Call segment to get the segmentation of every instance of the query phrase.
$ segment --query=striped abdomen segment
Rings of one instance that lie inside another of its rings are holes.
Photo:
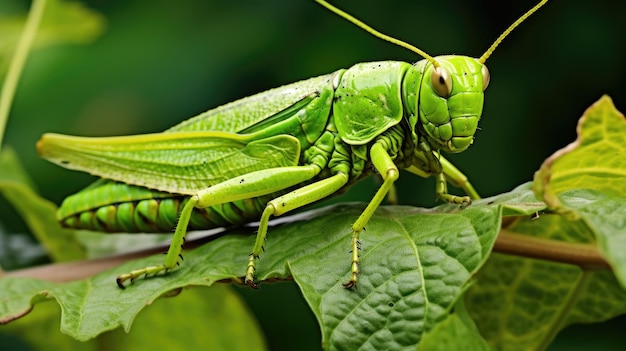
[[[101,180],[82,191],[67,198],[61,206],[58,212],[58,218],[62,225],[69,228],[84,229],[104,232],[147,233],[166,233],[174,230],[180,210],[189,197],[184,195],[161,192],[141,187],[110,181]],[[194,209],[188,229],[208,229],[246,223],[258,220],[266,204],[274,195],[248,199],[217,205],[202,209]]]

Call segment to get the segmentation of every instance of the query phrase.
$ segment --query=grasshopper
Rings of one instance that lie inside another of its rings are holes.
[[[424,59],[414,64],[392,61],[360,63],[348,68],[267,91],[215,108],[183,122],[161,133],[118,137],[88,138],[45,133],[37,144],[38,151],[45,158],[66,168],[88,172],[102,178],[80,192],[65,199],[57,214],[63,226],[106,232],[168,232],[175,228],[174,235],[163,264],[137,269],[117,277],[117,283],[121,289],[141,276],[149,276],[174,269],[179,265],[185,234],[190,229],[208,229],[261,220],[245,273],[244,282],[253,287],[257,260],[263,249],[270,218],[318,201],[348,188],[356,182],[376,172],[382,177],[382,183],[372,199],[352,226],[350,278],[344,285],[347,289],[356,286],[359,270],[359,237],[366,224],[398,178],[400,168],[422,177],[436,176],[436,194],[441,200],[464,207],[479,197],[467,177],[442,156],[440,152],[456,153],[464,151],[472,144],[482,112],[484,93],[490,78],[485,62],[502,40],[518,25],[548,1],[543,0],[511,25],[480,58],[453,55],[432,57],[419,49],[383,34],[322,0],[315,0],[328,9],[374,35],[419,53]],[[467,195],[458,196],[448,193],[447,183],[460,187]]]

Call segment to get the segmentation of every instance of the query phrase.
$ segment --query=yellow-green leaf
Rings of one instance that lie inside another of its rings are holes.
[[[626,197],[626,120],[623,114],[616,109],[610,97],[604,96],[586,110],[580,120],[577,128],[578,134],[577,140],[555,153],[545,161],[535,175],[533,189],[538,198],[543,199],[550,209],[556,210],[561,208],[561,203],[556,195],[569,189],[592,189],[622,197]]]

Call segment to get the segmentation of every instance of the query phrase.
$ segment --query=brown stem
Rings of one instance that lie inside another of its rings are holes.
[[[493,248],[493,252],[568,264],[577,265],[584,269],[610,269],[608,262],[603,258],[598,249],[591,245],[570,243],[560,241],[536,238],[514,233],[506,229],[501,229]],[[9,272],[6,272],[5,277],[23,277],[36,278],[56,282],[65,282],[87,278],[128,261],[166,251],[164,246],[132,253],[95,259],[72,262],[52,264]],[[189,249],[196,247],[206,242],[207,238],[187,242],[185,246]]]
[[[167,245],[161,245],[155,247],[134,252],[123,254],[93,259],[89,259],[62,263],[57,263],[7,272],[1,277],[22,277],[35,278],[59,283],[77,280],[84,279],[112,268],[132,260],[160,253],[167,252]],[[222,235],[214,235],[191,240],[185,243],[185,249],[193,249],[207,242],[215,239]]]
[[[566,242],[532,237],[525,235],[517,234],[506,229],[501,229],[493,248],[494,252],[524,257],[539,259],[554,262],[577,265],[584,269],[611,269],[610,265],[602,256],[597,248],[591,245],[587,244],[570,243]]]

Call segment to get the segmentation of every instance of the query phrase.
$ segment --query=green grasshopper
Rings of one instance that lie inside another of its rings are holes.
[[[263,249],[270,218],[315,202],[348,188],[356,182],[376,172],[382,177],[382,184],[352,227],[350,279],[343,286],[350,288],[356,286],[359,269],[359,235],[398,177],[400,168],[422,177],[436,176],[436,195],[444,201],[466,207],[479,196],[463,174],[440,154],[441,150],[451,153],[462,152],[472,144],[482,112],[484,93],[490,78],[485,62],[502,40],[518,25],[548,1],[543,0],[512,24],[479,59],[463,56],[441,56],[433,58],[415,47],[385,35],[322,0],[315,1],[375,36],[412,50],[425,58],[415,64],[389,61],[356,64],[350,68],[267,91],[215,108],[179,124],[162,133],[119,137],[88,138],[51,134],[44,134],[36,146],[43,157],[66,168],[85,171],[103,178],[80,192],[65,199],[57,214],[63,226],[106,232],[167,232],[176,229],[163,264],[134,270],[116,278],[120,289],[140,276],[149,276],[174,269],[179,265],[184,237],[188,229],[206,229],[261,220],[246,270],[244,282],[253,287],[257,260]],[[457,196],[447,193],[447,182],[462,188],[467,196]]]

